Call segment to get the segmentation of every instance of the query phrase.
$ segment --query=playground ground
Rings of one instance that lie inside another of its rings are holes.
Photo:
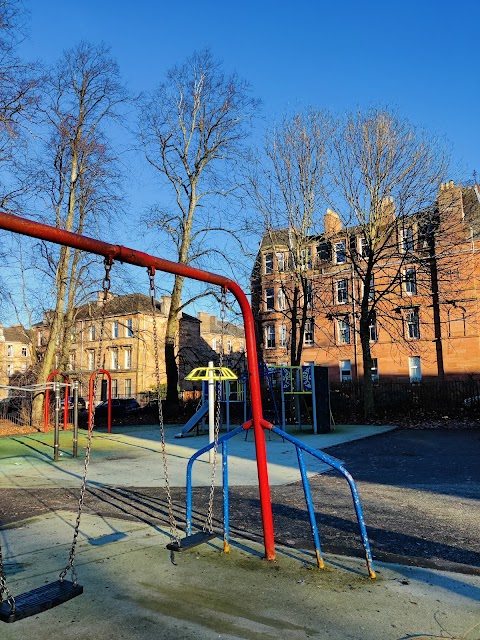
[[[278,438],[267,442],[278,549],[276,563],[262,560],[253,442],[240,440],[231,449],[231,513],[233,541],[230,554],[222,553],[221,537],[188,553],[177,554],[173,565],[165,548],[168,529],[158,437],[154,428],[136,427],[112,434],[96,433],[92,453],[89,493],[81,526],[77,566],[80,580],[85,590],[83,596],[43,614],[1,628],[1,639],[86,638],[231,639],[310,638],[370,640],[406,640],[410,638],[456,638],[472,640],[480,639],[480,519],[479,474],[480,434],[479,430],[443,431],[386,430],[374,427],[346,427],[325,435],[299,435],[309,443],[341,459],[358,482],[379,579],[368,579],[352,514],[351,500],[340,478],[315,464],[308,464],[327,568],[320,571],[314,566],[301,486],[293,452]],[[18,593],[55,579],[67,558],[83,461],[69,458],[69,433],[62,434],[62,459],[54,465],[48,433],[0,439],[0,514],[4,528],[0,532],[11,590]],[[168,429],[169,470],[177,518],[182,518],[184,471],[188,455],[202,444],[204,437],[174,440],[178,427]],[[198,462],[194,506],[199,521],[207,496],[211,465]],[[216,500],[215,525],[219,526],[219,504]]]

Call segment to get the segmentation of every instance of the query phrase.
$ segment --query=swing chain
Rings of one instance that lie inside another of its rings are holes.
[[[76,520],[72,542],[70,550],[68,563],[59,575],[59,579],[63,582],[69,570],[70,571],[73,584],[77,585],[77,574],[75,566],[76,547],[79,533],[81,517],[83,509],[86,491],[87,478],[87,474],[90,458],[93,431],[94,427],[95,409],[93,409],[92,422],[88,432],[85,459]],[[111,283],[110,278],[110,271],[114,261],[110,258],[106,257],[104,260],[105,274],[102,284],[104,294],[100,324],[99,344],[97,358],[97,369],[101,369],[102,359],[102,350],[106,312],[106,304]],[[95,376],[93,388],[93,399],[95,402],[97,388],[98,376]]]
[[[207,514],[203,528],[204,532],[212,533],[213,529],[213,510],[214,502],[215,480],[219,434],[220,429],[221,413],[222,382],[217,380],[215,415],[214,440],[213,454],[212,473]],[[219,367],[223,368],[224,350],[225,324],[226,314],[226,289],[222,287],[221,298],[221,308],[220,312],[221,328],[221,335],[219,357]]]
[[[174,513],[169,480],[166,447],[163,411],[160,386],[161,382],[159,360],[158,335],[156,317],[156,298],[155,267],[148,267],[148,272],[150,283],[150,292],[152,308],[153,340],[154,346],[155,372],[157,389],[158,419],[160,430],[161,446],[164,476],[165,489],[167,498],[170,532],[171,539],[180,545],[180,538],[177,524]]]
[[[110,274],[111,268],[113,264],[113,259],[106,257],[104,260],[105,274],[104,278],[102,282],[102,286],[104,297],[104,302],[106,302],[108,298],[108,294],[110,290],[111,285]]]
[[[4,567],[2,551],[1,544],[0,545],[0,603],[4,601],[4,595],[6,600],[10,606],[11,611],[15,613],[16,607],[15,599],[9,590],[7,585],[5,572],[4,571]]]

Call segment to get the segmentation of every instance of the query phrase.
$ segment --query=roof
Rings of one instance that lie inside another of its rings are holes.
[[[225,322],[223,333],[226,336],[231,336],[240,338],[244,337],[244,329],[242,325],[238,325],[227,322]],[[208,329],[201,330],[201,334],[215,334],[222,335],[222,326],[220,322],[214,322],[216,323],[211,323]]]
[[[140,313],[147,314],[152,314],[152,309],[151,298],[146,295],[137,293],[120,296],[115,296],[106,301],[104,312],[102,311],[103,305],[95,301],[79,307],[76,317],[77,320],[82,319],[98,318],[105,313],[106,316],[116,316],[131,315]],[[161,303],[157,299],[156,304],[156,312],[164,316]]]
[[[3,327],[3,333],[6,342],[17,342],[25,344],[30,342],[30,333],[21,325],[18,325],[10,327]]]

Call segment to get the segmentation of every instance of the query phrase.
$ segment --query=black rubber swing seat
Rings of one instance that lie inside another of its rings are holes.
[[[11,623],[40,613],[57,606],[83,593],[83,586],[71,582],[66,580],[58,580],[17,596],[15,598],[15,609],[12,610],[11,606],[7,600],[0,603],[0,620],[7,623]]]
[[[179,552],[186,551],[209,541],[217,537],[216,533],[199,531],[195,533],[185,537],[180,541],[175,541],[167,544],[166,548],[172,551]]]

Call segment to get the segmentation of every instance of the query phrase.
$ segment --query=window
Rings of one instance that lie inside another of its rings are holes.
[[[266,347],[269,348],[275,348],[275,325],[271,324],[273,325],[267,325],[265,329],[265,335]]]
[[[274,308],[274,300],[275,302],[274,293],[274,288],[266,288],[265,291],[265,309],[268,310],[273,310]]]
[[[305,294],[306,298],[306,303],[307,309],[312,309],[313,305],[313,287],[312,283],[307,283],[306,288]]]
[[[283,272],[286,270],[287,264],[287,257],[285,253],[283,252],[277,252],[276,254],[277,264],[277,268],[279,272]]]
[[[27,366],[25,362],[24,361],[21,365],[21,372],[26,372],[27,368]]]
[[[339,362],[340,380],[342,382],[351,381],[352,378],[351,373],[351,364],[350,360],[340,360]]]
[[[21,355],[22,357],[26,358],[28,355],[28,350],[26,346],[22,346]]]
[[[127,348],[129,349],[125,349],[124,354],[124,361],[125,369],[130,369],[132,365],[132,353],[131,349]]]
[[[283,348],[287,348],[287,328],[285,324],[281,324],[279,327],[279,346]]]
[[[11,363],[7,365],[7,374],[9,377],[13,376],[14,370],[13,364]]]
[[[346,243],[343,239],[343,241],[337,242],[335,245],[335,260],[336,264],[341,264],[346,263]]]
[[[413,251],[414,247],[414,236],[413,227],[409,226],[402,229],[402,237],[401,248],[402,252],[406,253],[410,251]]]
[[[311,251],[309,248],[306,248],[301,250],[300,255],[300,262],[301,266],[305,268],[310,269],[312,268]]]
[[[133,337],[133,319],[130,318],[126,320],[125,333],[125,337]]]
[[[73,351],[69,353],[69,368],[70,370],[74,370],[76,365],[76,353],[77,352]]]
[[[418,382],[422,381],[421,362],[421,358],[418,356],[409,357],[409,377],[411,383]]]
[[[418,243],[419,249],[424,249],[433,248],[434,242],[435,225],[433,220],[427,220],[419,225],[419,230],[418,234],[419,236]]]
[[[13,357],[14,355],[14,346],[10,344],[7,347],[7,356],[9,357]]]
[[[96,329],[95,325],[90,325],[89,330],[89,337],[90,341],[94,341],[96,336]]]
[[[114,338],[114,339],[119,337],[119,325],[118,321],[113,321],[112,324],[112,338]]]
[[[368,293],[368,300],[370,301],[374,301],[375,299],[375,283],[374,276],[372,275],[369,282]],[[365,282],[362,283],[363,287],[363,294],[365,291]]]
[[[371,375],[371,377],[373,381],[377,382],[379,378],[378,371],[378,362],[377,358],[372,358]]]
[[[264,255],[264,272],[266,275],[274,273],[273,272],[273,253],[269,253]]]
[[[231,339],[227,339],[227,353],[230,354],[233,352],[233,344]]]
[[[111,388],[112,398],[118,398],[118,380],[114,379],[112,379],[111,384],[112,385]]]
[[[420,339],[420,333],[419,314],[417,308],[414,308],[407,310],[406,314],[407,334],[408,338],[413,339]]]
[[[316,249],[317,253],[317,262],[330,262],[332,259],[332,250],[330,242],[323,242],[318,244]]]
[[[355,257],[356,257],[357,253],[357,240],[356,236],[350,236],[349,239],[349,246],[350,256]]]
[[[344,304],[348,302],[348,279],[341,279],[336,282],[336,295],[338,304]]]
[[[280,287],[277,292],[277,300],[278,310],[282,311],[286,310],[287,305],[286,304],[286,298],[284,290]]]
[[[119,368],[118,363],[118,350],[116,349],[112,349],[111,354],[111,369],[114,370],[118,369]]]
[[[349,322],[348,317],[345,317],[337,319],[337,323],[338,337],[339,344],[350,344],[350,326]]]
[[[378,336],[376,319],[376,315],[374,312],[369,322],[369,339],[371,342],[375,342],[378,340]]]
[[[88,368],[91,372],[92,371],[95,369],[95,353],[93,350],[89,350],[91,351],[88,351],[87,360],[88,358]]]
[[[360,256],[363,258],[367,258],[370,256],[371,250],[370,252],[370,247],[368,241],[365,237],[360,237],[359,241],[360,245]]]
[[[313,319],[308,319],[305,324],[304,335],[304,344],[307,345],[313,345],[314,343],[314,324]]]
[[[216,351],[217,349],[217,340],[218,339],[214,338],[212,340],[212,350]]]
[[[37,346],[40,347],[42,346],[43,336],[43,332],[41,331],[39,331],[37,335]]]
[[[417,290],[416,271],[415,267],[408,267],[404,272],[404,279],[405,293],[409,295],[413,295],[417,294]]]
[[[126,398],[130,398],[132,395],[132,388],[131,379],[125,379],[125,396]]]

